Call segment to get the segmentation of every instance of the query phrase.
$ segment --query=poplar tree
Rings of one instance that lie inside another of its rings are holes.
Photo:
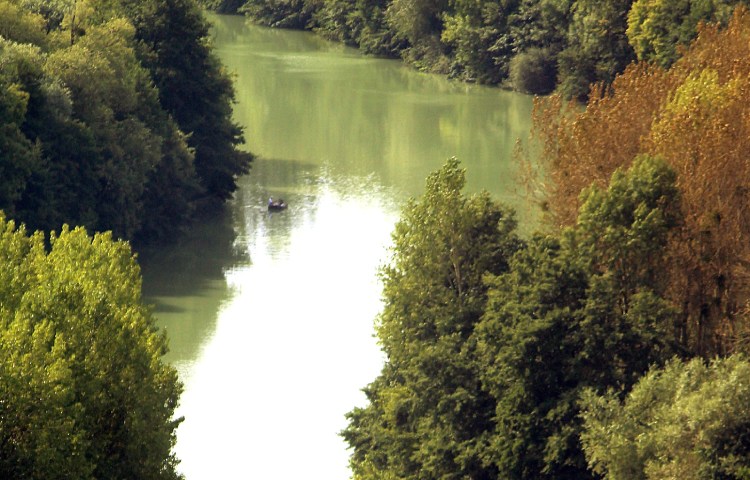
[[[180,421],[174,414],[181,388],[175,370],[160,359],[166,351],[166,338],[157,329],[149,309],[142,303],[140,272],[128,244],[112,240],[111,234],[87,235],[84,229],[64,227],[59,234],[51,234],[47,242],[40,232],[30,235],[0,214],[0,399],[0,475],[4,478],[52,479],[81,478],[177,479],[177,460],[172,452],[175,440],[175,430]]]
[[[520,244],[514,233],[515,223],[512,213],[498,205],[485,193],[468,197],[461,193],[466,177],[454,158],[428,178],[424,196],[407,204],[393,234],[393,259],[382,271],[385,306],[377,324],[377,334],[387,360],[381,375],[365,390],[370,404],[349,414],[350,424],[342,435],[354,449],[351,464],[357,479],[394,478],[430,479],[493,478],[496,470],[483,459],[483,445],[492,429],[493,403],[480,384],[471,335],[484,310],[487,289],[482,280],[487,273],[498,274],[507,269],[508,260]]]
[[[604,185],[614,170],[630,164],[639,153],[662,157],[677,174],[676,184],[681,196],[682,223],[677,234],[672,236],[665,254],[671,261],[665,265],[664,276],[670,283],[668,296],[681,310],[681,342],[698,355],[710,356],[747,348],[748,327],[745,304],[749,294],[747,258],[750,246],[745,240],[750,232],[748,185],[750,181],[750,167],[746,161],[750,126],[747,121],[750,62],[750,13],[740,5],[726,28],[715,25],[704,26],[688,51],[668,70],[643,63],[631,66],[607,88],[597,88],[584,112],[554,96],[536,111],[534,123],[542,148],[541,163],[545,165],[544,190],[551,217],[558,225],[574,224],[580,204],[578,193],[592,183]]]

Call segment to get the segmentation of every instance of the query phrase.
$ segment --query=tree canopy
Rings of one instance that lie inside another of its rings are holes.
[[[651,370],[623,400],[614,391],[598,396],[589,390],[583,397],[585,432],[582,439],[588,462],[593,471],[607,480],[656,480],[677,478],[689,480],[716,478],[738,479],[747,477],[750,470],[750,455],[748,439],[750,387],[750,363],[741,355],[706,363],[699,358],[686,362],[674,360],[664,368]]]
[[[163,3],[92,0],[69,2],[2,0],[0,20],[0,83],[2,87],[0,126],[0,170],[4,173],[0,188],[0,209],[33,228],[58,229],[64,223],[83,225],[94,231],[112,230],[116,237],[142,241],[163,238],[184,226],[200,203],[226,200],[236,188],[236,177],[248,171],[251,155],[238,149],[243,140],[242,131],[230,118],[234,93],[230,78],[210,49],[208,27],[197,4],[190,0]]]
[[[466,197],[461,192],[466,179],[456,160],[452,160],[428,178],[424,197],[408,203],[393,235],[394,244],[393,261],[382,270],[386,304],[377,326],[378,336],[388,359],[382,373],[366,390],[370,404],[349,414],[350,424],[343,434],[353,448],[352,467],[356,478],[492,478],[495,469],[482,460],[483,444],[492,427],[492,402],[480,387],[473,345],[469,340],[484,308],[487,290],[481,279],[487,273],[499,274],[507,268],[509,258],[520,245],[514,233],[515,222],[511,213],[490,200],[488,194]]]
[[[181,388],[175,370],[162,362],[161,357],[166,351],[166,339],[156,328],[150,310],[141,302],[140,271],[127,244],[113,240],[110,233],[89,237],[84,229],[63,227],[59,234],[51,234],[47,243],[41,232],[30,235],[0,214],[0,398],[0,476],[7,478],[49,479],[54,478],[116,478],[177,479],[176,460],[172,452],[178,420],[173,416]]]
[[[748,479],[750,460],[746,391],[750,381],[750,363],[744,355],[748,348],[748,161],[748,80],[750,76],[750,12],[741,5],[725,24],[700,25],[697,38],[667,68],[646,62],[630,65],[608,85],[602,82],[592,91],[585,109],[558,94],[537,102],[533,128],[538,147],[525,161],[538,192],[548,213],[543,231],[521,241],[514,232],[510,213],[499,206],[476,208],[476,198],[461,195],[462,177],[454,161],[430,178],[423,198],[408,204],[394,234],[394,254],[383,275],[385,305],[376,330],[387,359],[381,375],[365,389],[369,404],[351,412],[343,435],[352,449],[351,465],[357,480],[401,478],[606,479]],[[593,1],[572,11],[576,31],[598,32],[606,24],[625,31],[621,16],[604,16]],[[495,208],[504,212],[497,229],[463,229],[469,218],[488,218]],[[580,41],[595,49],[618,36],[583,37]]]
[[[677,186],[680,192],[683,222],[669,243],[667,254],[671,260],[663,275],[670,281],[669,296],[682,310],[681,339],[687,348],[707,356],[744,348],[747,327],[744,316],[747,294],[746,269],[748,222],[747,187],[749,175],[746,154],[748,104],[744,99],[748,88],[750,17],[745,7],[738,9],[725,29],[715,25],[702,27],[698,37],[681,58],[668,70],[642,64],[630,66],[609,88],[598,91],[583,111],[554,97],[538,106],[535,121],[536,132],[543,146],[540,161],[545,165],[547,201],[554,221],[560,225],[572,224],[579,208],[578,193],[592,182],[602,184],[615,169],[627,165],[639,154],[655,155],[664,159],[677,173]]]
[[[584,204],[577,224],[558,235],[537,235],[524,243],[515,235],[513,215],[481,194],[469,198],[462,196],[463,176],[454,160],[429,178],[423,198],[409,203],[394,233],[394,258],[383,271],[385,305],[376,330],[387,359],[382,374],[365,389],[370,404],[349,414],[350,425],[342,434],[353,449],[352,466],[356,478],[493,478],[526,479],[591,478],[579,439],[581,432],[579,398],[588,387],[603,393],[608,388],[629,390],[652,365],[662,365],[680,350],[675,327],[677,311],[665,296],[665,285],[659,273],[671,231],[680,223],[679,195],[675,186],[675,173],[660,159],[641,157],[626,171],[616,171],[606,190],[593,187],[583,194]]]

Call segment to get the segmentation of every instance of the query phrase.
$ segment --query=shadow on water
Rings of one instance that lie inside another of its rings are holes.
[[[222,305],[232,298],[233,293],[225,278],[225,272],[237,266],[251,264],[246,250],[237,245],[233,216],[230,208],[222,208],[213,215],[195,223],[189,232],[172,244],[144,249],[139,255],[143,278],[144,301],[152,306],[160,326],[165,329],[170,341],[170,352],[165,359],[171,363],[191,362],[197,358],[202,344],[212,336]]]

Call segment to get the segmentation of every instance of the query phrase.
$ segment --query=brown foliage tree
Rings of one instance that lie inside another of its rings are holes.
[[[616,168],[628,165],[639,153],[663,157],[677,172],[684,222],[674,233],[670,242],[668,275],[672,300],[683,312],[679,335],[686,347],[698,355],[724,354],[737,349],[747,350],[750,327],[747,312],[750,299],[750,195],[750,69],[750,11],[739,7],[727,27],[702,26],[698,37],[680,60],[668,70],[642,63],[632,65],[607,88],[595,86],[585,111],[554,96],[537,103],[534,115],[534,133],[538,137],[545,181],[543,187],[552,223],[559,226],[574,223],[581,190],[592,183],[604,184]]]

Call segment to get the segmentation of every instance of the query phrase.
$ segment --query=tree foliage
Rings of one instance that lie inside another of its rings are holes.
[[[583,398],[583,418],[585,427],[582,439],[588,461],[593,471],[608,480],[642,479],[655,480],[679,478],[689,480],[716,478],[737,479],[746,478],[750,470],[750,445],[748,439],[750,389],[750,364],[743,356],[734,356],[715,360],[708,364],[698,358],[686,363],[675,359],[662,369],[652,369],[623,400],[614,391],[598,396],[589,390]]]
[[[747,102],[742,100],[748,87],[750,18],[746,9],[739,8],[726,28],[706,25],[684,56],[668,70],[642,65],[631,66],[614,81],[611,89],[598,91],[583,112],[565,106],[559,98],[554,98],[537,110],[535,124],[543,145],[542,161],[549,167],[546,188],[552,215],[559,224],[571,224],[578,208],[578,192],[592,182],[602,184],[615,168],[629,164],[638,153],[657,155],[665,159],[677,173],[677,185],[681,194],[683,223],[667,249],[670,261],[664,274],[670,280],[669,296],[682,310],[681,336],[684,345],[699,354],[723,353],[743,346],[747,328],[743,319],[748,291],[746,259],[749,247],[744,240],[748,232],[746,191],[749,173],[745,159],[747,131]]]
[[[560,89],[565,96],[584,100],[589,93],[590,85],[599,82],[609,85],[618,73],[622,72],[633,59],[633,51],[629,44],[625,34],[627,16],[632,0],[577,0],[572,6],[565,47],[558,56]]]
[[[615,172],[606,190],[592,186],[583,196],[583,206],[577,225],[558,235],[537,235],[524,244],[514,236],[512,217],[482,195],[467,199],[459,193],[464,181],[454,161],[430,177],[421,201],[409,203],[394,233],[394,257],[383,273],[385,306],[376,329],[387,360],[381,375],[365,389],[370,404],[349,414],[349,427],[342,433],[353,449],[352,465],[356,479],[397,478],[591,478],[578,437],[582,430],[578,400],[587,387],[603,393],[608,387],[627,391],[651,365],[662,365],[677,352],[676,310],[664,296],[666,286],[660,274],[664,249],[681,218],[674,173],[663,161],[643,156],[628,170]]]
[[[391,264],[383,269],[385,307],[377,326],[378,337],[387,356],[383,372],[366,390],[370,404],[349,414],[350,424],[342,435],[355,448],[351,463],[356,478],[492,478],[494,469],[482,460],[482,445],[491,429],[492,405],[480,386],[470,337],[482,313],[486,296],[482,278],[487,273],[497,274],[506,269],[509,257],[520,245],[513,232],[515,223],[511,214],[491,201],[487,194],[468,197],[461,194],[465,176],[455,160],[451,160],[440,170],[428,178],[424,196],[420,200],[409,202],[394,232],[394,255]]]
[[[118,237],[142,241],[163,238],[186,224],[199,202],[205,199],[227,199],[236,187],[236,177],[248,170],[251,155],[238,150],[243,131],[231,121],[232,84],[207,44],[208,28],[196,4],[190,1],[164,3],[93,0],[69,1],[40,1],[3,0],[0,9],[9,15],[0,15],[0,81],[3,87],[0,123],[3,179],[0,183],[0,208],[34,228],[57,229],[64,223],[79,224],[96,231],[111,230]]]
[[[649,60],[665,67],[670,66],[679,56],[679,48],[687,47],[696,36],[698,24],[702,22],[726,22],[731,15],[732,5],[739,2],[728,2],[713,0],[681,0],[677,1],[651,0],[635,0],[628,16],[627,36],[639,60]]]
[[[0,474],[5,478],[119,478],[174,479],[177,461],[171,451],[175,441],[174,432],[179,421],[173,418],[180,389],[175,370],[160,361],[166,350],[166,339],[156,329],[151,315],[140,299],[140,273],[128,245],[112,240],[110,233],[89,237],[83,229],[63,229],[49,238],[49,251],[40,232],[29,237],[24,229],[0,216],[0,277],[0,396]]]
[[[688,50],[668,69],[648,63],[632,64],[608,86],[600,83],[592,92],[585,110],[557,95],[537,104],[535,126],[544,177],[539,178],[551,219],[558,227],[521,243],[508,228],[483,239],[462,233],[469,202],[457,193],[462,185],[452,163],[430,178],[424,198],[409,204],[395,232],[393,262],[383,270],[385,308],[376,329],[387,358],[382,374],[365,389],[369,404],[350,413],[344,437],[353,449],[352,466],[357,479],[428,478],[591,479],[747,478],[750,471],[747,410],[748,361],[728,353],[747,350],[748,232],[747,98],[750,75],[750,12],[740,7],[726,26],[704,25]],[[472,252],[471,277],[457,276],[453,252]],[[497,250],[494,237],[511,246],[494,262],[479,261]],[[592,33],[608,22],[576,12],[584,27],[594,18]],[[462,298],[459,278],[472,278],[472,294]],[[708,364],[685,357],[726,357]]]
[[[219,60],[210,48],[208,24],[195,0],[153,0],[147,3],[133,0],[120,0],[124,12],[136,29],[135,37],[149,48],[141,54],[141,61],[149,70],[160,94],[159,98],[162,106],[175,120],[182,131],[189,134],[188,143],[195,151],[195,170],[199,181],[207,194],[222,201],[228,199],[237,187],[236,180],[238,176],[248,172],[253,155],[237,149],[244,141],[242,128],[231,119],[234,90],[231,78],[221,65]]]
[[[680,56],[681,49],[695,39],[700,22],[716,22],[725,26],[735,7],[746,2],[742,0],[636,0],[448,0],[434,1],[412,0],[246,0],[238,10],[264,25],[315,30],[329,38],[357,46],[366,52],[400,57],[419,69],[448,74],[453,77],[482,83],[508,85],[525,92],[544,94],[556,89],[566,97],[586,101],[592,84],[602,83],[608,86],[635,58],[668,66]],[[232,2],[202,1],[211,8],[225,9]],[[537,74],[543,79],[538,81],[532,78]]]
[[[558,236],[536,236],[512,260],[507,272],[489,279],[490,291],[485,315],[476,329],[482,383],[496,401],[496,428],[489,449],[502,478],[528,479],[547,478],[590,478],[578,439],[581,430],[577,400],[584,389],[629,389],[651,364],[661,364],[675,353],[674,309],[665,299],[658,274],[661,255],[677,219],[674,174],[663,162],[644,156],[626,172],[616,171],[606,191],[595,187],[582,194],[583,204],[577,225]]]

